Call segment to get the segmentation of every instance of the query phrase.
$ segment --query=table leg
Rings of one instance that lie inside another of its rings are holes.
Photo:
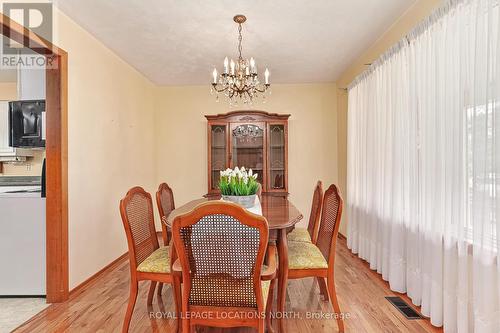
[[[288,249],[287,244],[286,229],[280,229],[278,233],[278,252],[279,260],[278,283],[278,298],[277,307],[279,330],[280,333],[285,333],[284,317],[286,298],[286,294],[288,274]]]

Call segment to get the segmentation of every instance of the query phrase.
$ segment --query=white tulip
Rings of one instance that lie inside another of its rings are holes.
[[[248,173],[249,176],[251,177],[253,174],[253,172],[251,168]]]
[[[254,179],[257,179],[258,175],[258,173],[255,173],[253,176]]]

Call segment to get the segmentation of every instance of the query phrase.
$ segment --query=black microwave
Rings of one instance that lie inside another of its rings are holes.
[[[11,147],[24,148],[32,148],[45,147],[45,100],[24,100],[22,101],[13,101],[9,102],[9,130],[10,128],[9,144]]]

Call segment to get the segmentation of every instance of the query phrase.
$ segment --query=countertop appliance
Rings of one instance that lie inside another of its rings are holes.
[[[0,264],[7,269],[6,274],[0,274],[0,296],[46,296],[46,234],[45,230],[46,224],[46,199],[41,197],[41,177],[13,177],[1,176],[0,181]]]
[[[45,147],[45,100],[24,100],[22,101],[13,101],[9,102],[9,128],[10,132],[9,143],[10,147],[25,148]]]

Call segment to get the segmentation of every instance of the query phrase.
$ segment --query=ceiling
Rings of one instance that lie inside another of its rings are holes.
[[[272,83],[293,83],[332,82],[367,48],[389,28],[391,24],[413,4],[414,0],[254,0],[151,0],[145,1],[123,0],[56,0],[55,5],[157,85],[181,85],[208,84],[214,65],[221,71],[224,56],[237,57],[237,26],[231,19],[236,14],[245,14],[248,19],[243,28],[243,57],[255,57],[260,72],[269,67]]]

